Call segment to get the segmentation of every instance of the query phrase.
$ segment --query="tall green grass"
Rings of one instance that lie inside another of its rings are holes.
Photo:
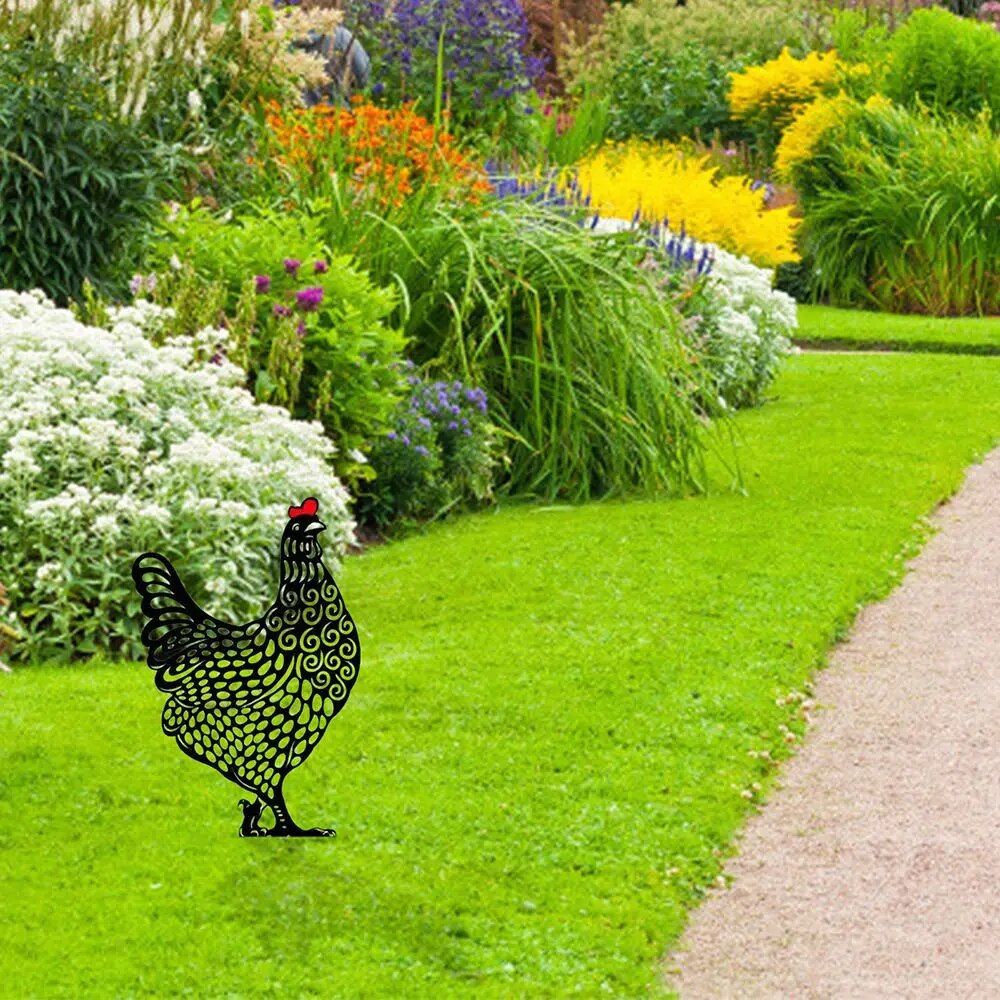
[[[985,116],[976,122],[942,118],[893,106],[862,111],[825,136],[814,157],[794,171],[804,216],[802,236],[804,251],[813,259],[816,291],[836,306],[872,305],[887,311],[947,315],[992,314],[1000,311],[1000,143]]]
[[[597,236],[572,219],[515,198],[465,206],[425,199],[400,219],[353,211],[347,206],[316,205],[331,245],[352,252],[381,284],[395,280],[403,294],[399,319],[418,361],[485,386],[509,440],[508,488],[515,493],[577,500],[638,490],[686,491],[700,488],[704,430],[698,400],[706,398],[701,377],[682,347],[676,312],[639,266],[641,253],[629,237]]]

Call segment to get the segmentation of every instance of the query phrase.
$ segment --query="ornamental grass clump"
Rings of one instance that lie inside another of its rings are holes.
[[[800,194],[803,215],[802,242],[804,253],[813,260],[815,290],[835,305],[870,306],[893,312],[917,312],[935,315],[996,314],[1000,307],[1000,142],[986,117],[972,123],[956,118],[939,119],[882,101],[873,101],[823,133],[809,158],[791,165],[791,176]]]
[[[160,328],[166,317],[151,303],[109,310],[105,328],[87,326],[37,293],[0,292],[0,444],[0,549],[4,554],[4,579],[23,636],[15,655],[31,659],[57,657],[64,660],[113,649],[133,658],[139,655],[137,601],[127,567],[138,553],[155,548],[174,560],[198,601],[224,620],[245,620],[259,611],[273,591],[274,525],[282,522],[290,498],[314,495],[321,500],[327,529],[323,542],[329,566],[335,564],[354,537],[348,495],[329,465],[335,448],[317,424],[295,421],[282,409],[257,404],[241,384],[246,374],[222,358],[198,360],[226,339],[225,330],[211,329],[155,347],[149,327]]]
[[[790,207],[766,209],[766,189],[740,176],[719,176],[718,169],[710,165],[708,156],[691,156],[671,145],[634,141],[619,145],[607,145],[582,161],[575,170],[576,189],[589,198],[591,208],[602,215],[667,224],[675,233],[683,232],[737,254],[744,254],[760,266],[772,266],[799,259],[795,247],[796,221]]]

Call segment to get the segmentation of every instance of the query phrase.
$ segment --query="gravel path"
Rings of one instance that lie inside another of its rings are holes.
[[[712,895],[695,914],[678,951],[667,961],[666,982],[685,1000],[744,998],[873,998],[926,998],[960,1000],[1000,998],[1000,448],[972,470],[962,491],[933,517],[939,532],[914,562],[903,584],[885,601],[864,610],[848,642],[836,649],[814,688],[819,710],[800,753],[784,767],[781,787],[759,815],[752,818],[731,865],[732,887]]]

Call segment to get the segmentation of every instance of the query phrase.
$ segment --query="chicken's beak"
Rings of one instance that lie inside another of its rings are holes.
[[[326,526],[322,521],[316,520],[307,526],[304,530],[308,533],[313,533],[325,530]]]

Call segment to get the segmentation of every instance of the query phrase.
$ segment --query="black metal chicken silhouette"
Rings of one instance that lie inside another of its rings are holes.
[[[299,827],[289,815],[282,790],[285,776],[309,757],[333,718],[346,704],[361,665],[358,632],[333,578],[324,565],[317,535],[326,527],[317,515],[318,500],[311,498],[291,508],[281,542],[279,587],[276,601],[261,617],[243,625],[233,625],[210,616],[191,599],[170,562],[157,552],[145,553],[136,559],[131,572],[148,620],[141,634],[158,689],[169,696],[162,713],[162,728],[188,756],[211,766],[257,799],[244,800],[240,836],[334,836],[334,830]],[[271,808],[275,822],[269,829],[258,825],[264,808]]]

